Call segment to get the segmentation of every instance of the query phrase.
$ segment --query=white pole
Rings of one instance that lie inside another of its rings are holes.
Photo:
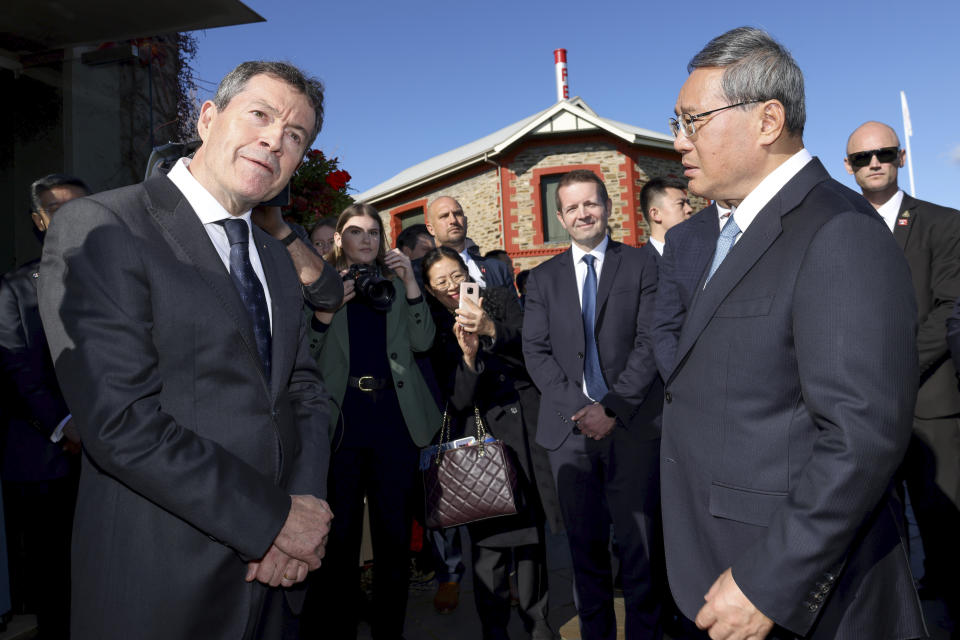
[[[912,135],[912,128],[906,96],[904,91],[900,92],[904,131],[906,152],[910,185],[911,196],[916,197],[914,180],[914,176],[912,164],[912,156],[910,148],[910,138]]]

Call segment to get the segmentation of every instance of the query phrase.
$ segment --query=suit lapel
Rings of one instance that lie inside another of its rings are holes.
[[[298,348],[301,298],[297,298],[296,304],[290,306],[285,296],[284,278],[289,277],[290,273],[284,274],[282,264],[276,248],[270,249],[266,241],[267,234],[254,224],[253,235],[271,298],[272,316],[271,364],[272,378],[270,385],[274,398],[279,392],[283,377],[278,372],[289,371],[297,353],[292,350]],[[295,338],[289,339],[292,334]]]
[[[895,223],[893,231],[894,237],[901,249],[905,249],[910,233],[913,227],[913,222],[915,218],[915,213],[914,209],[918,203],[908,195],[904,194],[901,204],[900,211]]]
[[[620,265],[621,257],[621,244],[617,242],[610,240],[605,253],[600,278],[598,285],[595,309],[596,318],[595,326],[599,331],[599,318],[601,317],[603,308],[607,300]]]
[[[250,318],[230,276],[198,217],[186,199],[173,183],[166,176],[143,182],[149,197],[148,210],[150,214],[167,235],[171,243],[185,255],[196,270],[200,278],[212,291],[237,328],[248,353],[263,378],[263,373]],[[270,388],[264,377],[265,387]]]
[[[677,364],[669,380],[675,376],[683,360],[713,317],[718,307],[774,242],[782,231],[781,218],[799,205],[813,186],[830,177],[817,159],[813,159],[778,192],[759,213],[727,255],[705,288],[704,283],[710,260],[701,278],[679,338],[676,360]]]

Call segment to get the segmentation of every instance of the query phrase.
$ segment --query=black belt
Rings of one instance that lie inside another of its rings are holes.
[[[368,392],[380,390],[387,386],[389,380],[386,378],[375,378],[371,376],[362,376],[358,377],[352,376],[348,378],[348,385],[355,388]]]

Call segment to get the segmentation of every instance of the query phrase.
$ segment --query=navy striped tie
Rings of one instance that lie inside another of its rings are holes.
[[[605,396],[608,390],[602,374],[595,335],[595,321],[597,286],[597,279],[594,267],[595,256],[586,253],[581,260],[586,263],[587,271],[583,287],[581,304],[585,346],[584,379],[587,391],[591,399],[599,401]]]
[[[271,374],[271,359],[272,343],[269,314],[263,287],[252,266],[249,254],[249,227],[246,221],[240,218],[233,218],[223,221],[230,245],[230,274],[251,319],[257,348],[261,361],[265,377],[269,382]]]

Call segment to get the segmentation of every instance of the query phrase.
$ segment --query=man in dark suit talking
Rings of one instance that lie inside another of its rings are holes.
[[[656,251],[647,244],[640,250],[609,239],[606,229],[612,206],[603,182],[592,171],[574,170],[562,177],[556,194],[558,219],[571,236],[571,248],[534,269],[528,280],[522,343],[527,369],[542,394],[536,441],[548,450],[573,560],[575,593],[582,637],[588,640],[616,638],[612,577],[608,549],[612,522],[618,544],[626,614],[626,638],[660,638],[661,631],[662,558],[659,517],[658,460],[662,390],[648,334],[657,282]]]
[[[857,194],[834,181],[802,145],[805,111],[802,73],[787,50],[761,30],[743,27],[718,36],[693,58],[671,122],[691,193],[729,203],[734,210],[718,236],[710,265],[702,275],[681,330],[673,369],[666,380],[661,467],[664,536],[669,584],[680,610],[713,638],[915,638],[927,636],[900,534],[901,514],[890,481],[907,447],[916,392],[916,311],[909,270],[896,243],[872,208]]]
[[[251,207],[274,196],[285,186],[322,125],[322,85],[285,63],[250,62],[240,65],[223,79],[213,100],[203,104],[197,127],[203,143],[192,160],[181,159],[166,176],[68,203],[54,219],[45,241],[39,295],[41,314],[60,383],[81,434],[84,455],[73,541],[72,637],[76,639],[279,638],[284,601],[278,586],[290,589],[320,564],[332,514],[324,501],[328,459],[327,398],[307,348],[300,284],[285,246],[250,223]]]

